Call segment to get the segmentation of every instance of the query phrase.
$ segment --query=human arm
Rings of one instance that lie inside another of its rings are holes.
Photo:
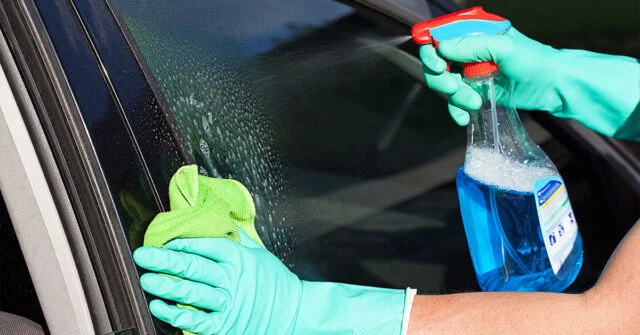
[[[617,248],[595,286],[583,294],[494,292],[452,294],[448,295],[419,296],[415,298],[411,314],[408,334],[549,334],[637,334],[640,329],[640,251],[640,227],[636,224]]]
[[[513,83],[513,103],[517,109],[546,111],[557,117],[575,119],[587,127],[608,136],[640,141],[640,127],[636,126],[640,119],[640,64],[636,58],[608,55],[580,50],[556,49],[530,39],[512,27],[503,35],[476,35],[441,42],[436,50],[430,45],[421,46],[420,53],[427,85],[432,89],[448,96],[450,114],[459,125],[467,125],[469,118],[468,111],[479,109],[481,100],[475,91],[463,83],[459,74],[446,72],[444,59],[463,63],[485,61],[493,61]]]

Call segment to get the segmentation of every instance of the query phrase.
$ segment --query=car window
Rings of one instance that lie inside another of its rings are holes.
[[[420,80],[420,64],[414,56],[417,51],[408,40],[406,29],[385,18],[332,1],[320,0],[292,3],[288,1],[217,1],[189,1],[178,4],[168,1],[143,2],[119,0],[115,2],[161,88],[203,174],[240,180],[253,193],[257,208],[256,228],[269,248],[305,279],[344,281],[389,286],[413,285],[429,291],[440,291],[445,279],[445,259],[459,263],[470,286],[473,280],[453,184],[456,168],[461,164],[466,140],[464,129],[456,126],[448,116],[444,99],[428,91]]]
[[[445,100],[425,88],[416,46],[408,38],[409,28],[376,13],[329,0],[287,1],[154,1],[115,0],[115,4],[162,91],[179,128],[204,175],[237,179],[246,185],[254,197],[257,209],[256,228],[268,247],[303,279],[335,281],[389,287],[417,287],[423,292],[478,290],[468,251],[460,215],[455,186],[455,171],[463,164],[466,141],[465,129],[455,125],[448,115]],[[585,247],[585,265],[578,280],[578,290],[593,282],[619,237],[597,223],[613,208],[595,205],[611,194],[589,157],[576,152],[526,115],[521,116],[526,129],[556,163],[566,181],[584,239],[606,247],[601,249]],[[601,256],[594,267],[590,262],[592,250]]]

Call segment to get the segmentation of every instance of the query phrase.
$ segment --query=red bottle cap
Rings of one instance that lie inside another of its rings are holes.
[[[474,77],[486,75],[498,71],[498,66],[494,62],[490,61],[484,61],[486,62],[464,63],[462,64],[463,72],[466,77]]]

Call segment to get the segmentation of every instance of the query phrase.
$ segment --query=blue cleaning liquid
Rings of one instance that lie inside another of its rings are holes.
[[[553,270],[541,231],[534,194],[504,189],[475,180],[465,173],[464,168],[459,168],[457,175],[457,186],[464,226],[473,263],[479,284],[484,291],[533,291],[560,292],[567,288],[576,278],[581,268],[583,257],[581,236],[578,232],[570,252],[556,274]]]

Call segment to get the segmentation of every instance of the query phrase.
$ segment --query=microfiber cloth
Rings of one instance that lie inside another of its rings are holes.
[[[158,214],[149,225],[145,234],[143,245],[162,248],[167,243],[174,239],[183,238],[223,237],[241,243],[240,228],[249,237],[261,246],[265,247],[255,229],[254,222],[256,214],[255,207],[250,193],[240,182],[229,179],[212,178],[199,175],[197,165],[189,165],[180,168],[171,178],[169,186],[170,211]],[[177,304],[181,307],[195,309],[194,307]],[[186,335],[193,334],[186,331],[182,331]]]
[[[255,229],[254,222],[256,214],[255,207],[250,193],[240,182],[229,179],[212,178],[199,175],[197,165],[189,165],[180,168],[170,180],[169,189],[170,211],[158,214],[149,225],[146,231],[143,244],[147,246],[162,247],[173,239],[184,238],[225,237],[236,242],[241,243],[239,228],[243,230],[248,236],[260,245],[264,246]]]

